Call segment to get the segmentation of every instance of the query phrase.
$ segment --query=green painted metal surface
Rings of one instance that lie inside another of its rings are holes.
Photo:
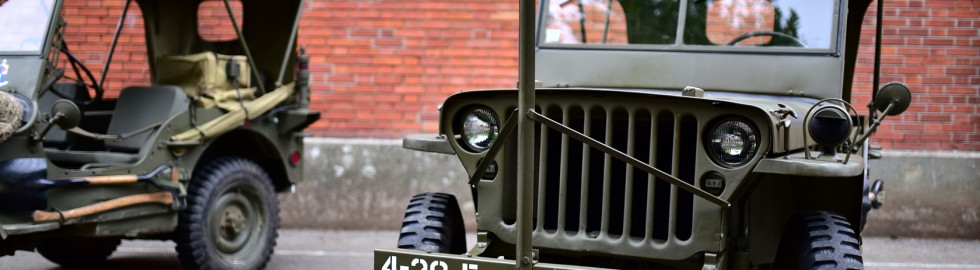
[[[7,64],[16,66],[7,74],[8,81],[0,90],[24,97],[31,108],[22,128],[9,139],[0,143],[0,162],[34,159],[45,161],[32,164],[30,168],[17,167],[6,173],[19,177],[17,170],[36,172],[31,179],[0,179],[0,196],[10,196],[25,189],[30,191],[37,205],[32,209],[0,210],[3,238],[19,236],[0,242],[0,254],[7,255],[15,249],[30,248],[36,239],[64,236],[79,237],[155,237],[159,234],[172,232],[178,224],[177,216],[196,168],[220,157],[231,156],[246,158],[260,165],[271,176],[275,191],[288,191],[293,184],[303,180],[303,129],[320,117],[319,113],[308,110],[308,103],[290,98],[274,108],[220,136],[191,143],[174,143],[168,138],[225,114],[222,109],[177,104],[172,114],[160,121],[145,121],[135,115],[119,112],[122,107],[151,108],[168,105],[159,100],[138,99],[142,92],[168,88],[156,86],[141,88],[129,99],[101,98],[100,90],[94,95],[83,92],[99,89],[97,80],[84,79],[90,88],[42,89],[60,78],[59,65],[67,53],[48,51],[62,47],[60,29],[64,26],[60,12],[63,1],[51,1],[50,23],[41,42],[43,50],[30,52],[0,52]],[[259,86],[269,88],[302,80],[296,90],[306,95],[308,90],[308,72],[297,76],[296,30],[303,1],[272,1],[242,0],[242,16],[234,19],[243,26],[240,47],[202,40],[197,33],[198,0],[163,1],[133,0],[144,21],[148,59],[154,84],[158,73],[167,73],[166,67],[156,65],[156,60],[165,55],[185,55],[208,51],[230,55],[249,54],[250,70],[267,74],[279,74],[279,81],[259,80]],[[97,136],[94,140],[70,132],[59,135],[75,137],[55,143],[45,138],[44,130],[61,130],[47,119],[53,117],[47,98],[54,90],[79,99],[71,101],[83,108],[81,129],[97,134],[111,132],[114,124],[137,130],[148,130],[138,141],[125,138],[104,143],[98,139],[113,136]],[[64,214],[73,210],[89,208],[121,198],[155,193],[163,190],[174,190],[174,204],[138,204],[129,206],[102,208],[81,216],[44,223],[32,220],[31,211],[49,211]],[[58,181],[109,176],[128,179],[170,166],[175,166],[145,181],[79,185],[56,185]],[[65,156],[89,157],[100,162],[78,162],[74,159],[54,159],[56,153]],[[125,155],[130,162],[101,162]],[[95,96],[90,100],[79,96]]]
[[[586,20],[569,19],[560,13],[590,4],[563,5],[541,1],[537,40],[522,39],[518,89],[468,91],[449,96],[441,107],[439,134],[405,138],[404,147],[414,150],[456,154],[467,172],[476,203],[478,231],[482,238],[469,256],[426,254],[424,258],[461,264],[503,257],[509,263],[498,267],[526,269],[531,258],[550,263],[619,268],[666,267],[680,269],[746,269],[775,263],[780,244],[792,241],[793,219],[800,210],[821,210],[840,214],[859,231],[867,211],[861,208],[866,165],[862,149],[847,155],[859,136],[867,133],[868,123],[854,123],[845,145],[818,146],[806,137],[805,125],[814,118],[804,115],[827,98],[848,98],[858,32],[868,1],[799,2],[773,3],[776,15],[803,18],[804,23],[776,19],[774,31],[743,34],[726,43],[715,42],[703,28],[710,1],[616,1],[629,27],[618,33],[628,37],[618,41],[607,12],[604,27],[589,28]],[[476,107],[486,108],[505,121],[492,129],[502,131],[488,149],[473,149],[464,144],[463,114]],[[714,137],[723,122],[744,126],[741,140],[755,144],[751,149],[729,152],[743,160],[726,162],[715,149],[729,139]],[[376,252],[376,270],[397,260],[413,259],[421,253],[400,250]],[[704,89],[695,96],[682,94],[689,86]],[[483,177],[492,162],[495,176]],[[529,21],[529,13],[522,13],[522,28]],[[804,148],[817,153],[811,158],[803,155]],[[819,5],[810,10],[799,9],[808,4]],[[823,38],[813,38],[814,26]],[[652,19],[659,25],[644,28]],[[653,8],[663,12],[636,12]],[[515,124],[517,133],[505,131]]]

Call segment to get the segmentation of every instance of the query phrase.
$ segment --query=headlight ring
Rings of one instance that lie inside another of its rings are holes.
[[[458,125],[462,141],[465,147],[472,151],[481,152],[487,150],[490,146],[499,136],[501,125],[499,118],[493,110],[485,106],[480,105],[473,106],[462,111],[458,118]]]
[[[760,143],[760,134],[757,128],[749,121],[743,118],[731,116],[733,117],[724,117],[717,120],[712,124],[705,135],[705,147],[712,161],[721,166],[728,168],[738,167],[746,164],[753,159],[758,151]]]

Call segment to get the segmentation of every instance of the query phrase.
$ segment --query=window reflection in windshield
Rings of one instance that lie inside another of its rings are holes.
[[[676,0],[551,0],[548,6],[548,14],[543,35],[545,44],[639,44],[751,47],[798,47],[824,49],[832,48],[834,28],[834,13],[835,1],[831,0],[687,0],[684,17],[679,19],[682,1]],[[680,19],[684,21],[683,38],[677,38]]]
[[[0,4],[0,52],[33,52],[40,53],[50,18],[51,10],[53,6],[53,0],[9,0]]]
[[[696,4],[689,7],[686,20],[685,43],[699,45],[746,46],[774,46],[820,48],[830,48],[832,29],[834,16],[833,12],[834,2],[829,0],[808,1],[792,0],[708,0],[704,1],[690,1]]]

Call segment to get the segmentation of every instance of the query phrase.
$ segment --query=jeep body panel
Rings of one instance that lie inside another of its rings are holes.
[[[849,104],[860,26],[869,1],[794,2],[787,5],[821,5],[819,20],[826,31],[817,47],[810,47],[799,41],[775,42],[780,33],[761,33],[774,39],[759,39],[758,47],[730,46],[744,38],[740,37],[727,44],[711,41],[683,26],[693,20],[676,14],[693,14],[695,22],[712,1],[644,1],[622,0],[594,10],[625,10],[627,20],[646,20],[641,16],[665,16],[666,30],[645,28],[646,24],[626,24],[619,34],[628,35],[630,44],[606,42],[606,34],[618,31],[602,24],[602,12],[581,12],[584,3],[541,1],[537,37],[534,41],[534,63],[521,62],[523,78],[533,73],[534,91],[500,90],[466,91],[449,96],[440,108],[439,134],[409,136],[404,139],[404,148],[457,155],[466,170],[477,208],[478,243],[466,256],[499,258],[522,269],[529,265],[517,258],[529,255],[548,263],[615,268],[747,269],[776,263],[781,251],[796,238],[795,217],[805,211],[830,211],[851,224],[858,236],[865,220],[866,174],[865,150],[855,146],[857,137],[871,132],[867,119],[855,114]],[[708,149],[724,143],[714,132],[732,120],[750,127],[737,131],[759,144],[753,154],[736,163],[723,163]],[[844,143],[817,143],[807,128],[816,119],[811,112],[831,110],[843,112],[837,119],[846,122]],[[641,170],[625,159],[636,159],[682,184]],[[598,21],[602,42],[592,34],[586,39],[586,24]],[[403,252],[378,250],[375,269],[382,269],[383,256]],[[718,197],[695,195],[683,188],[685,184]],[[517,121],[530,122],[530,128],[518,125],[524,136],[511,129]],[[408,258],[438,257],[404,252]],[[553,18],[565,19],[565,25],[552,23]],[[641,8],[663,8],[654,13]],[[600,15],[591,21],[581,17]]]
[[[268,174],[274,192],[287,191],[303,178],[303,129],[319,118],[319,112],[309,110],[309,89],[308,56],[298,53],[295,37],[302,1],[275,1],[241,0],[241,15],[233,25],[240,25],[247,42],[236,39],[221,41],[204,40],[198,32],[200,0],[161,1],[149,0],[127,0],[125,11],[139,9],[143,20],[151,87],[123,87],[118,97],[100,98],[103,91],[97,78],[83,78],[84,84],[61,82],[63,71],[71,73],[73,69],[58,59],[70,58],[70,51],[62,45],[64,20],[61,14],[63,0],[34,1],[52,4],[40,50],[19,52],[0,51],[0,56],[10,68],[0,88],[4,95],[13,95],[25,102],[23,123],[13,136],[0,142],[0,164],[9,165],[0,175],[0,256],[11,255],[16,250],[33,250],[36,241],[62,237],[165,238],[179,226],[178,217],[186,206],[187,187],[202,167],[222,158],[235,157],[257,164],[263,174]],[[198,127],[225,116],[231,110],[200,105],[194,96],[177,86],[161,83],[157,77],[168,68],[159,65],[160,58],[198,53],[238,55],[254,74],[251,85],[260,89],[254,95],[259,96],[278,90],[297,93],[271,105],[272,109],[249,115],[241,121],[227,124],[229,131],[205,135],[199,140],[175,140],[173,136],[190,131],[205,132]],[[52,111],[52,104],[45,103],[51,95],[58,95],[49,100],[74,104],[76,112],[68,115],[82,119],[73,132],[63,130],[58,122],[65,114]],[[127,114],[124,109],[139,111],[157,107],[170,110],[155,120]],[[73,139],[49,143],[48,136],[52,129]],[[174,100],[146,98],[160,92],[177,94]],[[9,202],[23,197],[31,198],[22,208]],[[112,133],[113,124],[125,130]],[[95,98],[90,97],[89,89],[96,89]],[[128,17],[124,10],[120,24]],[[143,136],[143,142],[129,139]],[[112,63],[110,51],[106,68]],[[54,213],[55,219],[42,217]],[[55,159],[58,154],[69,158]]]

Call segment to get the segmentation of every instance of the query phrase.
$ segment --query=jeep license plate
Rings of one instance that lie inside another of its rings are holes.
[[[374,257],[374,269],[377,270],[511,270],[515,269],[516,262],[512,260],[487,258],[483,257],[473,257],[462,255],[458,255],[434,253],[428,253],[420,251],[402,249],[382,250],[375,250]],[[599,269],[595,268],[548,264],[539,263],[534,265],[534,269],[552,269],[556,270],[587,269]]]

